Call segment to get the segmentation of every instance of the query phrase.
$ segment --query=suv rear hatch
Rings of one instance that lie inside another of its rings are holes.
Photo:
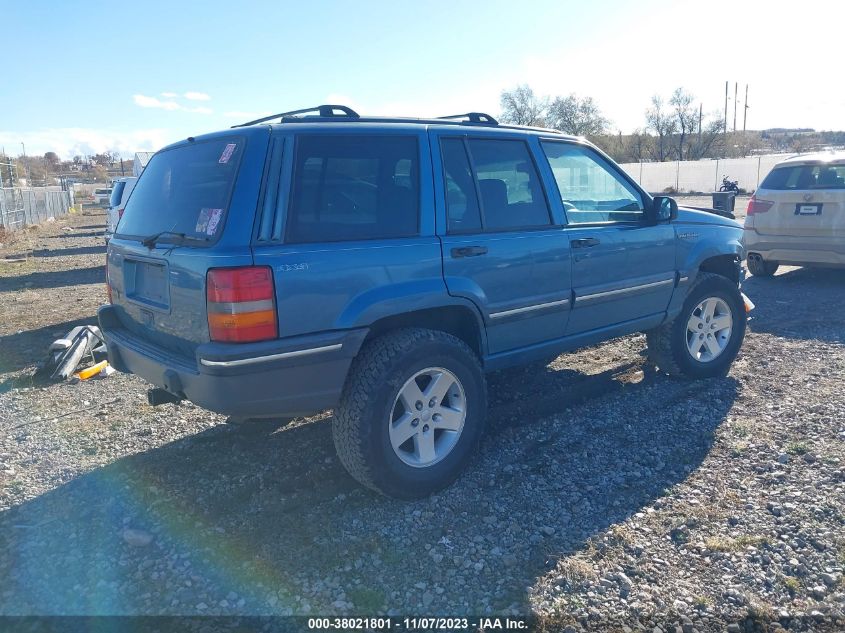
[[[215,134],[179,143],[157,153],[150,161],[136,185],[108,248],[107,273],[111,299],[122,326],[135,336],[183,357],[192,358],[197,345],[210,341],[206,308],[206,277],[209,268],[247,266],[252,265],[251,236],[269,136],[268,127]]]
[[[775,168],[764,180],[755,195],[754,228],[761,235],[806,237],[845,237],[845,164],[827,163],[789,165]]]

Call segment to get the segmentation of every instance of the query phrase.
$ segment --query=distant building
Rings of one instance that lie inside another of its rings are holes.
[[[136,152],[134,156],[133,167],[133,176],[139,177],[146,166],[150,159],[154,154],[154,152]]]

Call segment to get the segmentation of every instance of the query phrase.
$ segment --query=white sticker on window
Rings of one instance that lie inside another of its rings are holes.
[[[214,235],[218,227],[219,222],[222,216],[222,209],[218,208],[213,209],[208,209],[209,213],[208,226],[207,224],[206,234],[210,236]]]
[[[205,233],[208,227],[210,214],[211,209],[206,208],[202,208],[199,214],[196,224],[195,228],[195,232],[200,234]]]
[[[222,164],[228,163],[228,162],[236,148],[237,144],[231,143],[226,145],[219,159],[219,163]]]

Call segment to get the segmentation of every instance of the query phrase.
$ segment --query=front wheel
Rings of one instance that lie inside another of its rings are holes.
[[[648,354],[650,361],[663,371],[672,375],[682,375],[693,378],[705,378],[725,375],[740,349],[746,329],[746,315],[744,301],[737,285],[725,277],[710,273],[699,273],[685,300],[682,310],[673,320],[647,333]]]
[[[421,329],[403,329],[386,334],[367,343],[354,361],[333,421],[333,438],[339,458],[351,475],[362,484],[388,496],[404,499],[425,497],[449,485],[468,464],[483,432],[486,409],[486,385],[479,358],[462,340],[444,332]]]

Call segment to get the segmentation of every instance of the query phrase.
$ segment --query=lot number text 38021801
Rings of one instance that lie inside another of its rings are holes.
[[[314,630],[326,629],[345,630],[367,629],[384,630],[398,629],[403,630],[481,630],[485,631],[502,630],[528,630],[528,624],[526,620],[518,618],[483,617],[478,618],[456,617],[405,617],[401,618],[381,617],[324,617],[324,618],[308,618],[308,628]]]

